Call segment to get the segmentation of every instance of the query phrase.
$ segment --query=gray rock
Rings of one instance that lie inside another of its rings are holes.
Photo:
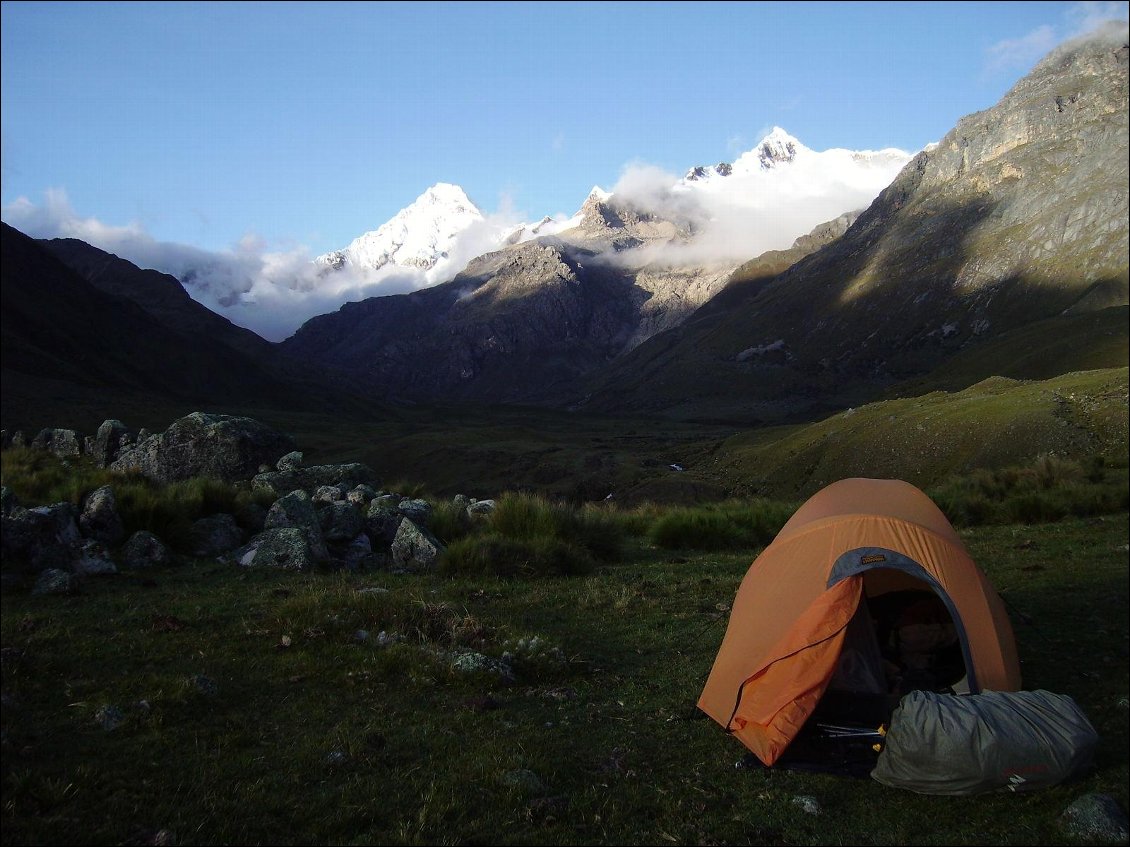
[[[496,502],[492,499],[486,499],[473,502],[468,508],[468,514],[475,516],[485,516],[494,512],[496,507]]]
[[[799,795],[791,798],[791,803],[799,808],[807,814],[814,816],[819,816],[822,812],[821,807],[816,798],[809,795]]]
[[[127,567],[133,569],[140,569],[169,564],[172,560],[169,550],[156,535],[148,531],[140,530],[132,534],[121,551],[124,562]]]
[[[370,538],[374,548],[388,548],[395,538],[403,517],[393,508],[381,504],[381,498],[376,498],[371,503],[365,517],[365,528]]]
[[[263,488],[280,495],[298,489],[313,491],[323,485],[341,485],[347,491],[361,484],[372,485],[375,480],[375,472],[365,465],[356,463],[310,466],[283,471],[260,473],[253,478],[253,485],[258,488]]]
[[[81,537],[76,523],[77,511],[70,502],[51,505],[26,509],[14,504],[0,519],[0,553],[6,566],[35,573],[50,568],[68,570],[81,545]]]
[[[367,510],[371,502],[377,495],[376,489],[369,485],[362,484],[355,487],[347,493],[346,498],[349,502],[353,503],[358,506],[363,510]]]
[[[255,474],[260,464],[274,464],[280,456],[290,452],[294,445],[291,439],[250,418],[195,412],[175,422],[163,433],[145,438],[119,456],[110,466],[117,471],[137,471],[151,479],[168,482],[197,477],[207,477],[230,481],[249,479]]]
[[[395,570],[410,572],[425,572],[434,570],[439,555],[446,548],[425,528],[420,526],[408,518],[403,517],[390,548],[392,565]]]
[[[121,518],[117,510],[116,501],[112,488],[107,485],[99,488],[89,494],[84,503],[78,522],[80,531],[87,537],[108,545],[117,545],[125,538],[125,532]]]
[[[340,542],[349,542],[356,538],[362,531],[364,527],[364,521],[356,506],[349,502],[343,500],[326,504],[320,511],[321,525],[323,535],[326,541],[331,543]]]
[[[309,496],[301,489],[293,491],[276,501],[271,507],[264,522],[264,530],[283,528],[300,528],[306,535],[310,552],[318,561],[326,561],[329,557],[321,527],[321,521]]]
[[[14,508],[18,507],[19,503],[13,491],[8,486],[0,486],[0,513],[4,516],[10,515]]]
[[[21,448],[29,446],[27,438],[25,434],[22,430],[17,430],[12,434],[11,445],[12,448]]]
[[[279,459],[275,467],[277,471],[282,472],[296,471],[302,468],[304,454],[299,451],[292,451]]]
[[[82,443],[76,431],[68,429],[44,428],[36,435],[32,442],[32,448],[49,452],[60,457],[79,456],[82,452]]]
[[[397,509],[404,517],[408,518],[418,525],[425,526],[429,523],[432,513],[432,506],[423,499],[415,498],[413,499],[403,499],[397,505]]]
[[[110,575],[118,573],[117,567],[102,544],[94,540],[89,540],[83,543],[76,558],[71,563],[71,570],[76,574],[84,576],[97,576]]]
[[[323,485],[317,487],[310,498],[316,503],[331,503],[344,500],[346,491],[339,485]]]
[[[1069,834],[1079,838],[1096,840],[1108,843],[1125,843],[1130,834],[1126,815],[1112,796],[1107,794],[1087,794],[1078,798],[1064,811],[1061,822],[1063,827]]]
[[[113,705],[106,704],[100,707],[96,710],[94,717],[95,722],[105,731],[109,732],[114,730],[121,726],[125,721],[125,716],[121,709]]]
[[[243,532],[233,516],[228,514],[214,514],[194,521],[190,530],[190,542],[192,554],[199,557],[213,557],[222,555],[240,546],[244,541]]]
[[[99,427],[95,435],[87,441],[87,453],[101,467],[107,467],[117,458],[123,448],[129,446],[132,441],[132,436],[124,423],[115,419],[107,419]]]
[[[265,530],[253,538],[250,543],[232,554],[231,558],[242,567],[269,567],[287,570],[309,570],[323,560],[316,557],[310,548],[307,535],[303,529],[296,527],[278,527]]]
[[[70,573],[61,569],[49,568],[40,573],[32,590],[32,594],[41,595],[52,595],[69,594],[75,592],[76,584],[74,576]]]

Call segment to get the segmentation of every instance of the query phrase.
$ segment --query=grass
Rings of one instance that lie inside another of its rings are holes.
[[[463,524],[451,512],[438,520],[480,563],[429,574],[246,571],[201,560],[87,581],[78,596],[43,597],[7,587],[0,602],[3,643],[3,844],[150,843],[164,830],[179,843],[591,844],[595,843],[874,844],[1063,844],[1059,815],[1081,793],[1109,793],[1126,809],[1128,799],[1126,510],[1035,524],[1011,522],[1007,507],[962,532],[967,547],[1011,608],[1027,689],[1042,688],[1075,697],[1102,737],[1095,770],[1083,780],[1030,795],[993,794],[961,799],[919,796],[858,779],[739,767],[746,749],[693,708],[724,633],[735,591],[759,548],[792,506],[767,501],[733,501],[699,509],[572,507],[526,494],[509,494],[487,521]],[[950,481],[954,499],[981,497],[996,508],[1018,493],[1053,497],[1080,484],[1110,490],[1123,468],[1045,458],[1032,465]],[[571,570],[543,563],[522,573],[498,566],[511,549],[537,550],[570,543],[587,556],[588,568]],[[795,801],[815,797],[823,813],[808,816]],[[695,527],[723,521],[705,536]]]

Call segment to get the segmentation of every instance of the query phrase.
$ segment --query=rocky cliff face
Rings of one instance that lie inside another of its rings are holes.
[[[1124,26],[1055,50],[991,109],[964,118],[934,149],[918,154],[840,239],[730,302],[729,310],[703,309],[710,317],[649,341],[593,385],[589,406],[603,410],[705,408],[722,398],[745,417],[774,418],[821,403],[846,405],[900,379],[927,372],[951,356],[1042,319],[1127,303],[1127,46]]]

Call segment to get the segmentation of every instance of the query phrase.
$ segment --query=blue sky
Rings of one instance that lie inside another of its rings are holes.
[[[437,181],[458,183],[486,213],[504,209],[526,219],[576,210],[593,184],[611,187],[629,164],[648,163],[675,173],[736,157],[777,124],[814,149],[899,147],[910,152],[940,138],[965,114],[991,106],[1053,46],[1101,17],[1126,17],[1127,3],[999,2],[956,3],[57,3],[2,3],[2,200],[7,221],[17,200],[42,212],[41,229],[58,209],[112,227],[132,227],[158,240],[209,249],[308,250],[312,255],[340,247],[384,222]]]

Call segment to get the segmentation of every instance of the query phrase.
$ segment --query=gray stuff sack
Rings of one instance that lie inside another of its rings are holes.
[[[1045,691],[1019,692],[986,692],[976,695],[942,694],[913,690],[904,696],[893,714],[884,745],[871,776],[880,783],[924,794],[967,795],[999,790],[1019,792],[1045,788],[1083,775],[1092,763],[1099,736],[1072,698]]]

